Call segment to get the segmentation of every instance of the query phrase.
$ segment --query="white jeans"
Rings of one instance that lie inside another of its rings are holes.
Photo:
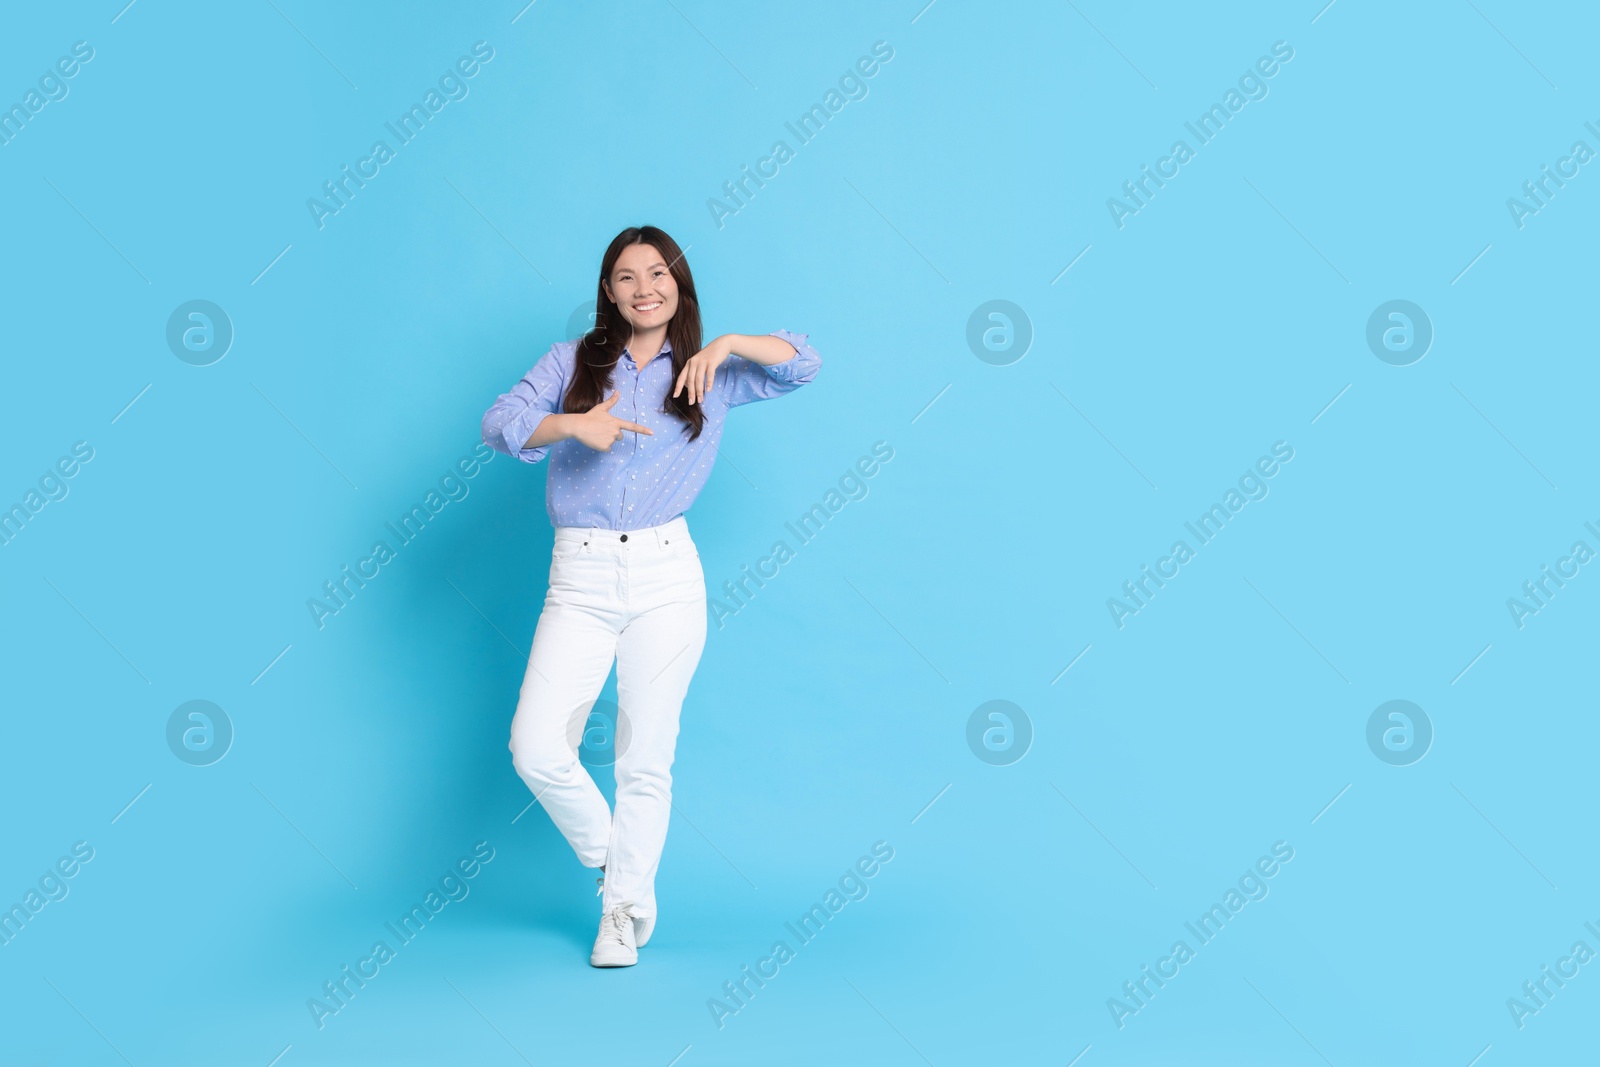
[[[655,915],[654,882],[671,812],[671,774],[681,706],[706,641],[706,594],[702,568],[683,516],[659,526],[624,532],[595,528],[557,527],[548,589],[511,728],[510,747],[515,768],[586,867],[606,866],[603,908],[628,905],[636,916]],[[616,658],[619,707],[614,738],[615,812],[611,811],[576,750],[592,709]]]

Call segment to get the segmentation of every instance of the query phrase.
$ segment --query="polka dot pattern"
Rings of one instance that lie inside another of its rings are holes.
[[[640,369],[626,347],[612,373],[612,388],[619,393],[612,415],[651,429],[652,436],[629,431],[607,452],[598,452],[573,439],[531,449],[520,448],[546,415],[563,412],[562,402],[575,365],[577,341],[557,342],[509,392],[500,396],[482,419],[482,439],[495,450],[532,464],[550,456],[546,495],[547,512],[553,526],[593,527],[623,531],[657,526],[686,513],[709,479],[727,413],[736,406],[781,396],[813,380],[822,360],[804,335],[780,329],[772,332],[797,350],[791,359],[767,367],[733,354],[717,371],[712,389],[703,400],[705,418],[700,437],[690,442],[688,425],[660,408],[674,385],[670,341]]]

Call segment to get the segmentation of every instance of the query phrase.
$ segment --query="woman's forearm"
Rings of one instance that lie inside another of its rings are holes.
[[[787,361],[797,355],[797,350],[781,338],[770,335],[750,335],[728,334],[720,338],[726,342],[731,353],[765,366],[769,366]]]
[[[523,445],[523,449],[530,449],[554,443],[571,438],[573,434],[572,419],[576,416],[562,413],[553,413],[545,416],[536,427],[533,433]]]

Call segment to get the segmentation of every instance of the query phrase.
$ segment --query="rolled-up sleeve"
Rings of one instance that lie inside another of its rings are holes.
[[[546,416],[561,412],[566,386],[566,353],[562,344],[552,347],[510,391],[501,395],[482,417],[481,432],[483,441],[495,450],[528,463],[537,463],[547,455],[551,445],[528,448],[522,447]]]
[[[790,359],[771,365],[763,365],[734,355],[728,362],[728,392],[730,408],[751,402],[775,398],[790,392],[812,381],[820,368],[821,357],[807,341],[808,335],[779,329],[769,334],[783,340],[797,351]]]

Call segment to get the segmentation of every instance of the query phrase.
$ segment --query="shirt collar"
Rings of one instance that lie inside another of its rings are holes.
[[[669,364],[672,351],[670,340],[664,340],[662,346],[657,356],[652,359],[652,363],[664,357],[667,357]],[[633,355],[630,348],[625,345],[624,352],[632,360]]]

